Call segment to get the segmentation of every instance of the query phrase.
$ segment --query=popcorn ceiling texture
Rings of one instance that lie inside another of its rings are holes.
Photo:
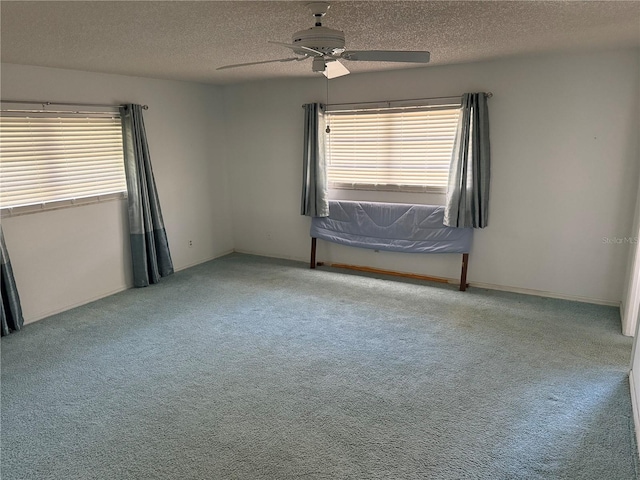
[[[210,1],[78,2],[3,2],[1,25],[2,62],[220,84],[267,78],[313,76],[310,61],[271,64],[221,71],[215,69],[223,65],[292,57],[286,48],[267,44],[268,40],[290,42],[292,33],[313,26],[313,17],[303,1]],[[470,62],[527,54],[640,46],[640,1],[630,1],[334,1],[325,19],[325,26],[346,31],[347,49],[430,50],[433,65]],[[407,68],[407,64],[344,62],[353,73],[389,69]]]

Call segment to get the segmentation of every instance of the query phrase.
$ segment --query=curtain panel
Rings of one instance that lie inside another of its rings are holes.
[[[488,215],[490,176],[490,157],[489,120],[487,102],[487,95],[483,93],[467,93],[462,96],[462,109],[456,134],[449,174],[449,182],[446,200],[444,224],[453,227],[468,228],[485,228],[488,224]]]
[[[325,151],[325,121],[322,105],[318,103],[304,104],[304,137],[303,172],[301,211],[302,215],[314,217],[327,217],[329,213]]]
[[[128,104],[120,107],[123,133],[123,142],[128,198],[130,236],[134,283],[135,287],[143,287],[158,282],[160,278],[169,275],[174,271],[157,191],[152,168],[142,113],[141,105]]]
[[[22,327],[24,322],[20,299],[14,277],[13,272],[2,229],[0,225],[0,280],[1,300],[2,300],[0,313],[1,319],[1,336],[9,335],[12,331],[19,331]]]

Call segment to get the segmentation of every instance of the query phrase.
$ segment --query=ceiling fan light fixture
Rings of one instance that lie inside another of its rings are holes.
[[[342,63],[337,60],[331,60],[325,62],[326,67],[322,73],[329,79],[333,79],[339,77],[349,74],[350,72]]]

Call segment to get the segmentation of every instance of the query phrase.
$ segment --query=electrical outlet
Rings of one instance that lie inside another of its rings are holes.
[[[193,244],[192,240],[189,240],[189,244],[188,242],[189,247],[192,247],[193,245]]]

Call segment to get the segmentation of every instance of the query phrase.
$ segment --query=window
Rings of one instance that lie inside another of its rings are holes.
[[[325,115],[331,131],[327,136],[327,174],[330,188],[368,190],[408,191],[442,193],[446,192],[449,169],[460,109],[459,105],[421,106],[329,110]]]
[[[39,210],[43,208],[64,206],[117,195],[121,197],[126,190],[122,139],[121,120],[118,112],[52,112],[3,110],[0,115],[0,206],[3,212]]]

